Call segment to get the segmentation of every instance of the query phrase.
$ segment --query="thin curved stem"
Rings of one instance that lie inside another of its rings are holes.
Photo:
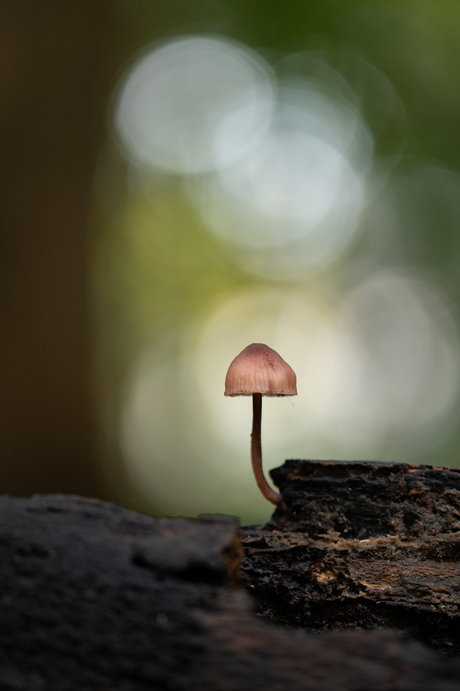
[[[253,393],[253,424],[251,438],[251,458],[254,475],[258,486],[265,498],[272,503],[278,506],[283,506],[283,500],[282,495],[273,490],[269,485],[264,475],[262,465],[261,440],[261,422],[262,400],[262,394],[258,393]]]

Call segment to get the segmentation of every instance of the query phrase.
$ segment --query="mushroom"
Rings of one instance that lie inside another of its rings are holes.
[[[226,376],[225,385],[225,396],[248,395],[253,395],[253,424],[251,438],[251,458],[254,475],[259,488],[266,499],[276,505],[285,508],[282,495],[272,489],[269,485],[263,473],[261,449],[261,421],[262,395],[280,396],[297,394],[296,383],[296,374],[288,364],[282,359],[278,353],[265,344],[253,343],[245,348],[231,363]]]

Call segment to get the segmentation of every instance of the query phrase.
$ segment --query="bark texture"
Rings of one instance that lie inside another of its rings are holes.
[[[245,587],[255,594],[259,603],[259,614],[273,623],[313,631],[342,628],[361,629],[380,627],[404,631],[444,652],[460,654],[460,469],[385,463],[300,461],[287,461],[283,466],[272,471],[272,477],[281,490],[289,512],[277,510],[268,525],[243,528],[243,541],[246,551],[243,569]]]
[[[64,495],[38,495],[28,499],[0,497],[0,685],[1,691],[263,691],[395,690],[460,691],[460,660],[446,659],[422,645],[390,631],[356,632],[331,632],[318,636],[271,626],[253,614],[254,600],[232,584],[238,580],[241,551],[237,521],[223,517],[212,517],[196,520],[155,518],[100,501]]]

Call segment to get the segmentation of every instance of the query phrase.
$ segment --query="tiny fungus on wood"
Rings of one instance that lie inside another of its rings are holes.
[[[226,376],[225,385],[225,396],[248,395],[253,395],[253,423],[251,439],[251,458],[254,475],[260,490],[267,500],[280,507],[284,506],[282,496],[270,487],[263,473],[261,447],[261,421],[262,395],[279,396],[297,395],[296,380],[296,374],[288,364],[282,359],[278,353],[265,344],[253,343],[245,348],[231,363]]]

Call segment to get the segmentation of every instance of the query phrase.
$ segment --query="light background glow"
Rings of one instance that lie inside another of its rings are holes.
[[[127,355],[115,424],[128,476],[139,492],[162,513],[194,515],[204,512],[230,512],[252,522],[268,518],[272,509],[260,495],[251,474],[249,455],[251,399],[223,397],[224,375],[232,359],[250,342],[264,342],[276,349],[298,374],[298,396],[291,399],[264,397],[262,426],[264,466],[267,470],[289,457],[423,461],[452,431],[459,399],[459,337],[452,305],[436,275],[411,265],[414,252],[424,253],[419,231],[432,212],[442,217],[443,231],[458,239],[460,186],[458,175],[428,161],[404,160],[404,110],[388,77],[355,52],[343,52],[344,74],[329,64],[326,51],[280,56],[271,63],[243,44],[218,36],[188,35],[150,46],[127,73],[119,88],[114,116],[115,138],[126,159],[129,182],[112,266],[128,316],[120,342]],[[389,132],[395,142],[388,156],[379,159],[375,144]]]
[[[297,371],[299,396],[289,399],[273,397],[263,398],[263,454],[265,467],[274,467],[282,457],[323,457],[331,454],[346,458],[372,458],[389,447],[395,460],[402,460],[407,453],[426,452],[446,426],[446,416],[458,396],[460,350],[454,322],[440,296],[421,278],[400,272],[381,272],[368,279],[344,296],[331,296],[328,304],[320,295],[310,295],[298,290],[246,290],[220,303],[206,319],[194,325],[193,333],[185,334],[178,354],[159,364],[153,351],[138,366],[124,412],[123,447],[140,486],[177,511],[183,505],[191,515],[201,511],[217,512],[230,505],[249,518],[267,509],[250,478],[249,439],[251,420],[250,397],[223,398],[223,383],[229,363],[249,342],[269,342]],[[203,485],[195,483],[198,469],[207,480]]]

